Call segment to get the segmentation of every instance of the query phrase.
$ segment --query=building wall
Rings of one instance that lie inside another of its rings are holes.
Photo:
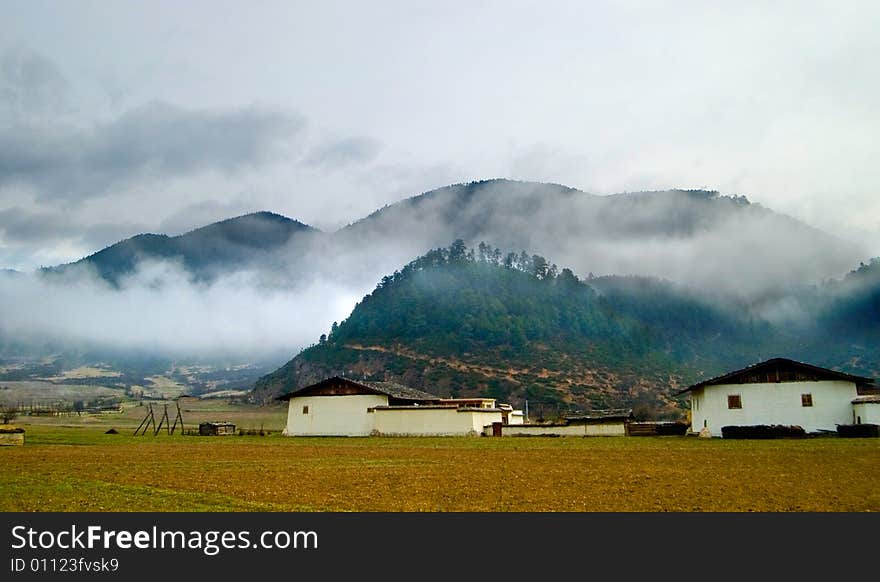
[[[857,423],[866,424],[880,424],[880,402],[865,402],[852,405],[853,413],[852,417],[848,422],[853,424]]]
[[[626,436],[626,426],[624,422],[618,422],[612,423],[595,424],[588,424],[584,425],[585,429],[585,436]]]
[[[526,435],[533,436],[550,435],[583,437],[588,436],[626,436],[625,426],[623,422],[603,424],[582,424],[559,426],[537,425],[506,425],[502,427],[502,436],[522,436]]]
[[[721,428],[728,425],[739,426],[780,424],[801,426],[808,432],[815,432],[820,429],[835,431],[837,424],[847,424],[852,422],[852,400],[857,396],[856,385],[852,382],[836,380],[827,381],[737,384],[707,386],[691,392],[691,429],[698,433],[705,425],[713,436],[721,436]],[[740,395],[742,409],[728,409],[728,395]],[[802,406],[801,394],[811,394],[813,404],[810,408]]]
[[[367,412],[370,407],[388,405],[388,397],[384,395],[346,395],[342,396],[312,396],[294,397],[290,399],[286,432],[287,436],[369,436],[374,429],[374,415]],[[308,413],[303,413],[304,407],[308,407]]]
[[[501,411],[487,411],[427,408],[421,409],[417,408],[409,409],[376,409],[371,414],[375,419],[374,427],[378,434],[401,436],[407,435],[420,436],[460,436],[483,433],[484,426],[503,421]]]

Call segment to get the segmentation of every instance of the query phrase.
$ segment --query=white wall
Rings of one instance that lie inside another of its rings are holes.
[[[388,397],[384,395],[341,395],[339,396],[314,396],[294,397],[290,399],[286,432],[288,436],[369,436],[374,428],[374,416],[366,409],[388,404]],[[308,405],[308,413],[304,414],[302,409]]]
[[[407,435],[420,436],[462,436],[482,433],[485,426],[503,420],[501,411],[479,410],[469,410],[463,411],[452,408],[441,409],[425,407],[408,409],[376,409],[372,414],[375,418],[374,428],[378,434],[401,436]]]
[[[560,426],[534,425],[506,425],[502,427],[502,436],[517,436],[528,435],[532,436],[551,435],[584,437],[585,436],[625,436],[625,424],[621,423],[595,424],[580,424]],[[490,429],[487,434],[492,434]]]
[[[706,425],[713,436],[722,436],[721,427],[730,425],[739,426],[780,424],[801,426],[808,432],[815,432],[819,429],[835,431],[837,424],[848,424],[852,422],[852,401],[857,395],[855,383],[846,381],[815,381],[811,382],[796,382],[733,384],[707,386],[691,392],[691,408],[692,430],[698,432]],[[729,409],[727,396],[740,394],[742,409]],[[812,394],[813,407],[802,407],[801,394]]]
[[[880,402],[863,402],[863,403],[852,404],[853,412],[853,416],[848,423],[856,423],[859,419],[862,424],[880,424]]]
[[[626,436],[626,426],[622,421],[617,423],[585,424],[585,436]]]

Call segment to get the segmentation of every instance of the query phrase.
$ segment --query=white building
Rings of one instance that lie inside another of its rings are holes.
[[[853,409],[853,415],[852,424],[875,424],[880,425],[880,395],[876,394],[860,396],[852,401]]]
[[[698,432],[705,428],[714,436],[721,436],[724,426],[786,425],[802,427],[806,432],[835,431],[838,424],[856,424],[860,418],[855,409],[860,396],[874,392],[872,379],[847,374],[783,358],[776,358],[693,385],[678,393],[690,393],[691,431]],[[861,422],[866,422],[868,412],[861,418]],[[863,408],[871,407],[866,403]]]
[[[461,399],[444,399],[416,389],[390,382],[355,381],[347,378],[334,377],[292,392],[278,399],[289,401],[288,418],[285,434],[289,436],[441,436],[480,435],[485,427],[502,421],[503,411],[496,406],[494,399],[483,398]]]

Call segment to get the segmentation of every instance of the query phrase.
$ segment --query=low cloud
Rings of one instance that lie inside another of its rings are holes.
[[[363,293],[318,276],[297,289],[271,290],[260,287],[252,273],[238,272],[219,279],[209,285],[194,284],[180,266],[170,262],[144,263],[139,270],[124,280],[120,289],[114,289],[93,275],[81,272],[47,277],[37,274],[1,275],[0,302],[4,307],[0,334],[21,343],[60,342],[67,347],[93,347],[143,351],[181,356],[234,356],[242,358],[294,353],[329,330],[331,323],[345,318]]]
[[[303,127],[303,120],[285,113],[249,108],[232,111],[206,111],[186,109],[162,102],[153,102],[131,110],[108,122],[96,124],[89,128],[20,124],[10,127],[0,135],[0,187],[22,185],[31,187],[39,200],[60,200],[68,204],[139,184],[211,171],[233,174],[246,168],[255,167],[272,159],[280,142],[294,137]]]

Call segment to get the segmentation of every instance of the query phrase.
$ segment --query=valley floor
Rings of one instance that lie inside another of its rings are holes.
[[[18,424],[27,429],[25,446],[0,448],[0,511],[621,511],[880,511],[880,440],[825,438],[800,440],[744,441],[705,440],[685,437],[532,438],[286,438],[279,435],[208,437],[169,435],[133,437],[131,425],[119,434],[107,435],[105,422]],[[278,410],[272,410],[273,423],[284,423]]]

